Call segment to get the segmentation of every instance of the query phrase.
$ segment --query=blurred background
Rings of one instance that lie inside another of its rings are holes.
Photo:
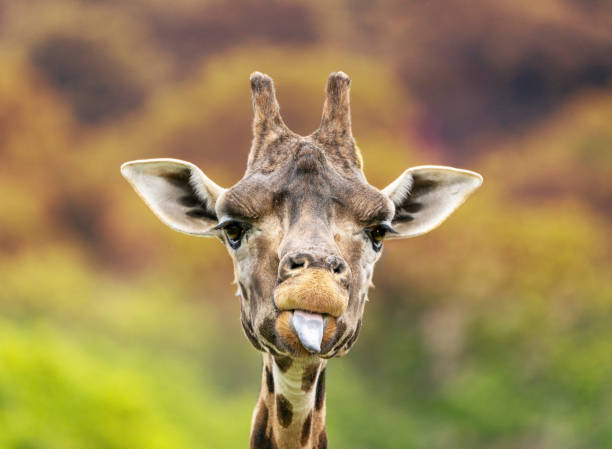
[[[120,176],[120,163],[136,158],[171,157],[193,161],[218,183],[228,188],[242,176],[250,142],[251,103],[248,75],[258,69],[274,77],[283,115],[292,130],[306,135],[319,126],[325,80],[330,71],[343,70],[352,76],[353,128],[370,182],[381,189],[412,164],[447,164],[482,172],[485,185],[439,229],[418,239],[388,242],[377,268],[359,342],[347,357],[330,362],[328,370],[328,430],[331,447],[338,449],[555,449],[612,448],[612,3],[606,0],[399,1],[395,0],[271,1],[145,0],[0,0],[0,447],[10,449],[107,449],[246,448],[251,414],[259,390],[261,358],[242,335],[230,261],[219,241],[182,236],[161,225]]]

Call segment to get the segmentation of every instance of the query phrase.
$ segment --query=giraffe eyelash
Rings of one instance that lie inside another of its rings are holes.
[[[228,244],[231,248],[235,250],[239,248],[242,242],[243,238],[246,233],[251,227],[251,225],[240,221],[231,219],[226,219],[228,220],[224,220],[213,229],[218,230],[222,230],[224,234]]]

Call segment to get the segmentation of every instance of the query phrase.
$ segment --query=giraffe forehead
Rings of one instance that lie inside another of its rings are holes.
[[[306,147],[289,160],[272,171],[257,171],[248,173],[223,196],[218,207],[218,216],[231,216],[255,221],[260,220],[269,215],[276,215],[280,217],[289,217],[290,222],[296,222],[298,218],[306,218],[329,219],[333,216],[343,215],[361,223],[389,220],[393,213],[393,207],[388,198],[366,182],[362,175],[347,176],[330,163],[322,152],[316,148]]]
[[[307,155],[324,154],[328,162],[333,165],[340,172],[346,176],[359,176],[363,178],[361,154],[352,137],[348,138],[328,137],[322,138],[320,131],[307,136],[301,136],[287,130],[265,129],[263,134],[255,136],[252,145],[247,166],[247,172],[253,172],[258,171],[268,173],[275,171],[288,162]]]

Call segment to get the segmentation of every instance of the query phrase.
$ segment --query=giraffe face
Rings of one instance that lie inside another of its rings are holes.
[[[328,358],[345,354],[353,345],[360,331],[363,313],[374,265],[381,254],[383,239],[411,237],[430,231],[447,218],[483,181],[478,173],[449,167],[423,166],[409,169],[381,191],[368,184],[362,169],[361,157],[351,134],[348,98],[349,78],[341,72],[330,74],[321,127],[310,136],[302,137],[290,131],[281,119],[271,78],[256,72],[251,78],[255,114],[254,137],[245,175],[230,189],[222,189],[193,164],[173,159],[153,159],[128,162],[122,166],[122,173],[153,212],[171,228],[192,235],[215,236],[224,242],[232,258],[241,300],[241,322],[246,335],[255,348],[275,356]]]
[[[380,256],[382,248],[381,239],[390,227],[395,208],[389,198],[367,183],[359,171],[339,171],[327,157],[325,147],[311,138],[293,137],[285,141],[283,152],[291,156],[271,170],[255,170],[223,194],[217,202],[216,211],[220,224],[221,236],[232,258],[241,298],[241,320],[245,333],[256,348],[280,355],[299,357],[314,353],[326,358],[343,354],[354,344],[360,329],[362,316],[374,265]]]

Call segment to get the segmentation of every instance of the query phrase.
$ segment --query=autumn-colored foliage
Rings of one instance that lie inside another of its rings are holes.
[[[241,334],[230,261],[219,242],[183,236],[162,226],[119,176],[119,165],[126,160],[162,156],[191,160],[225,188],[239,179],[245,167],[250,140],[251,105],[248,75],[257,69],[274,77],[284,118],[291,129],[306,135],[318,127],[327,73],[339,69],[351,74],[353,127],[370,183],[382,188],[412,164],[451,164],[483,173],[485,185],[438,230],[413,240],[388,242],[378,265],[360,339],[347,358],[329,362],[328,433],[333,448],[513,449],[606,448],[612,439],[612,126],[612,8],[604,1],[395,2],[391,1],[288,2],[284,0],[219,2],[214,1],[0,1],[0,447],[13,449],[246,448],[251,413],[259,386],[259,357]]]

